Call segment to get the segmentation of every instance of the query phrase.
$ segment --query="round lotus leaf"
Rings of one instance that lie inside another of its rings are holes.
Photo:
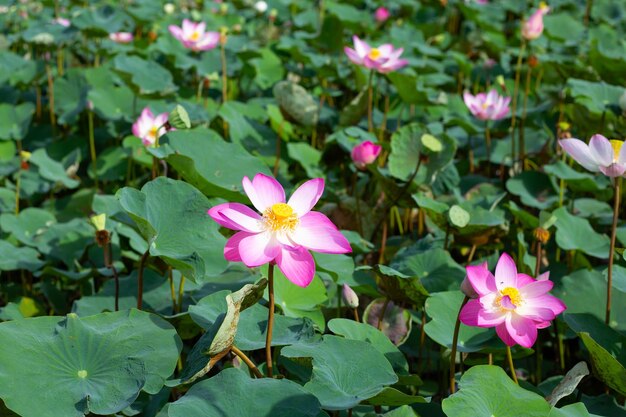
[[[181,341],[171,325],[155,315],[133,309],[111,313],[106,313],[80,318],[75,314],[70,314],[66,317],[42,317],[5,322],[0,324],[0,385],[0,397],[8,408],[25,417],[80,417],[90,413],[107,415],[115,413],[129,406],[142,390],[152,394],[159,392],[165,380],[174,371],[181,348]]]
[[[289,81],[281,81],[274,86],[273,91],[275,97],[281,109],[290,117],[297,122],[305,126],[313,126],[317,124],[319,117],[318,106],[317,102],[305,89],[299,85]]]
[[[465,210],[461,207],[457,205],[453,205],[450,209],[448,213],[448,217],[453,226],[460,228],[466,227],[470,220],[470,214]]]
[[[441,141],[434,136],[430,134],[424,134],[421,138],[422,143],[425,148],[432,152],[440,152],[443,148]]]

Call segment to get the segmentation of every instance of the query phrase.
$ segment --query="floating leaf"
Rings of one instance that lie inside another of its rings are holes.
[[[569,213],[565,207],[561,207],[552,213],[557,219],[555,225],[557,230],[556,237],[556,242],[562,249],[569,250],[580,250],[585,253],[596,258],[607,259],[609,255],[609,238],[605,235],[600,234],[594,231],[588,220],[577,217]]]
[[[25,137],[30,125],[32,117],[35,111],[35,107],[30,101],[16,106],[10,104],[0,103],[0,140],[21,140]]]
[[[317,101],[301,86],[290,81],[280,81],[273,88],[273,93],[281,109],[292,119],[298,123],[307,126],[313,126],[317,124],[319,111]]]
[[[154,61],[147,61],[137,56],[121,55],[117,55],[113,60],[112,64],[114,69],[134,87],[139,94],[150,94],[167,95],[175,92],[178,88],[173,82],[173,78],[170,72],[165,68]]]

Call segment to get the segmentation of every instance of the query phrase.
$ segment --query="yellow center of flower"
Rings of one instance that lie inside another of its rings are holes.
[[[376,48],[372,48],[369,53],[368,56],[371,60],[377,60],[381,55],[381,54],[380,50]]]
[[[613,162],[617,162],[622,146],[624,142],[620,140],[610,140],[611,145],[613,149]]]
[[[485,103],[482,104],[482,109],[485,110],[489,107],[489,104],[485,102]]]
[[[200,37],[200,36],[199,32],[195,31],[190,35],[190,40],[195,41],[197,41]]]
[[[508,296],[510,301],[515,307],[519,307],[522,302],[522,298],[520,293],[518,289],[511,287],[507,287],[500,291],[500,295],[496,299],[496,304],[500,307],[506,309],[506,307],[502,305],[502,299],[506,296]]]
[[[264,221],[268,229],[272,231],[293,231],[299,222],[298,218],[292,207],[285,203],[276,203],[264,211]]]
[[[157,126],[153,126],[148,133],[149,136],[156,139],[159,128]]]
[[[548,6],[546,2],[540,2],[539,7],[540,9],[544,9],[548,8]]]

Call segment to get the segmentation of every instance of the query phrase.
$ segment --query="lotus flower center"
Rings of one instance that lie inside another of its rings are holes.
[[[547,8],[548,8],[548,6],[546,2],[540,2],[539,7],[539,9],[543,10]]]
[[[369,53],[368,56],[370,59],[375,61],[376,60],[381,56],[381,54],[380,50],[376,48],[372,48]]]
[[[198,31],[194,31],[190,36],[190,40],[195,41],[197,41],[200,37],[200,35]]]
[[[157,133],[159,129],[157,126],[153,126],[150,130],[148,134],[150,137],[155,138],[157,137]]]
[[[610,140],[611,145],[613,149],[613,162],[617,162],[622,146],[624,142],[620,140]]]
[[[299,222],[298,218],[292,207],[285,203],[276,203],[264,211],[264,221],[268,229],[272,231],[293,231]]]
[[[502,308],[509,310],[512,304],[513,308],[519,307],[522,303],[522,297],[518,289],[511,287],[507,287],[500,291],[501,295],[496,298],[496,304]]]
[[[482,104],[482,108],[483,110],[487,110],[489,106],[490,105],[486,102]]]

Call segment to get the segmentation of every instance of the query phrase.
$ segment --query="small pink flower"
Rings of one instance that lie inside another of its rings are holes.
[[[378,47],[373,48],[365,42],[360,40],[357,36],[353,36],[354,48],[344,47],[345,53],[352,62],[370,69],[373,69],[380,73],[387,73],[401,68],[407,65],[409,61],[399,58],[403,51],[403,48],[394,49],[393,45],[389,44],[384,44]]]
[[[382,6],[377,8],[374,14],[375,20],[380,23],[383,23],[390,18],[390,12],[386,7]]]
[[[161,113],[155,117],[149,108],[145,107],[139,117],[132,126],[132,134],[140,138],[145,146],[153,146],[157,143],[157,139],[167,132],[163,126],[168,120],[168,113]]]
[[[609,140],[600,134],[596,134],[590,138],[589,145],[578,139],[564,139],[559,141],[560,146],[575,160],[586,169],[593,172],[600,172],[609,177],[618,177],[623,175],[626,171],[626,147],[622,146],[624,142],[620,140]]]
[[[115,33],[110,33],[109,38],[113,41],[119,43],[123,43],[123,44],[132,42],[134,38],[133,34],[128,32],[117,32]]]
[[[498,120],[507,116],[510,110],[509,105],[511,98],[502,96],[499,95],[496,90],[491,90],[488,94],[480,93],[475,96],[466,91],[463,96],[466,105],[474,116],[481,120]]]
[[[169,25],[169,30],[172,35],[182,43],[185,48],[195,51],[201,51],[213,49],[218,45],[220,38],[219,32],[211,32],[205,31],[206,27],[206,22],[195,23],[187,19],[183,19],[182,28],[174,25]]]
[[[562,301],[547,293],[553,288],[553,282],[549,280],[545,274],[540,279],[536,280],[525,274],[518,274],[515,263],[508,254],[503,253],[500,258],[496,267],[495,276],[489,271],[487,263],[477,266],[466,266],[467,278],[478,295],[477,299],[470,300],[462,309],[460,315],[461,322],[467,325],[487,328],[495,327],[496,332],[503,342],[509,346],[517,344],[530,349],[537,340],[537,329],[548,327],[558,314],[562,313],[567,308]]]
[[[475,0],[476,3],[481,5],[485,5],[488,4],[488,0]]]
[[[544,28],[543,21],[543,16],[549,12],[550,8],[543,2],[542,2],[539,7],[531,16],[527,21],[523,22],[522,27],[522,36],[527,40],[532,40],[536,39],[541,36]]]
[[[352,288],[347,284],[343,284],[342,295],[345,302],[347,306],[354,309],[359,307],[359,300],[358,296]]]
[[[366,141],[352,148],[351,155],[352,159],[357,168],[363,169],[369,164],[373,163],[380,153],[382,149],[382,147],[373,143],[370,141]]]
[[[243,188],[254,206],[261,215],[241,203],[223,203],[212,208],[207,212],[215,221],[224,227],[238,231],[227,241],[224,251],[225,258],[230,261],[242,262],[249,267],[257,267],[269,263],[275,264],[290,281],[299,286],[307,287],[313,279],[315,272],[315,262],[309,250],[318,252],[339,254],[351,252],[350,244],[331,221],[322,213],[311,211],[324,191],[324,180],[320,178],[310,180],[301,185],[286,202],[284,188],[273,178],[260,173],[251,180],[247,177],[242,178]]]
[[[59,18],[54,19],[54,22],[64,27],[68,27],[72,24],[71,23],[69,19],[59,17]]]

